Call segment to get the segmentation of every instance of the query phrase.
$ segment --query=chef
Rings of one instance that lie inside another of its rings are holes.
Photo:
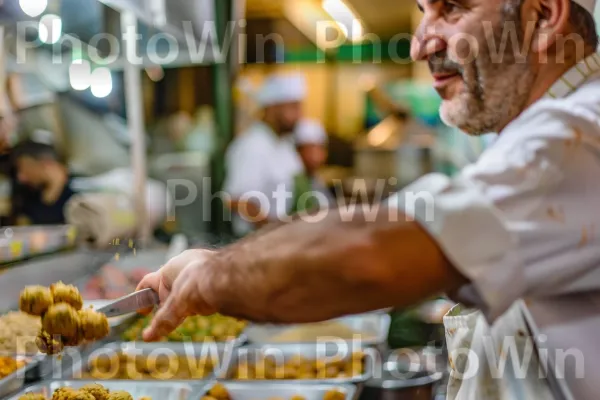
[[[292,205],[292,214],[317,211],[321,209],[326,208],[334,204],[333,196],[318,175],[319,171],[325,164],[327,160],[328,151],[327,147],[328,137],[324,127],[320,122],[313,120],[305,119],[298,123],[294,132],[294,140],[298,154],[299,154],[303,165],[303,170],[294,177],[294,193]]]
[[[597,399],[600,387],[597,375],[600,352],[596,337],[600,331],[600,143],[600,57],[597,53],[598,37],[592,15],[595,0],[417,0],[424,16],[412,43],[412,58],[429,64],[436,88],[443,100],[440,111],[444,122],[472,135],[497,131],[498,139],[479,159],[452,179],[437,173],[425,176],[393,198],[375,214],[356,209],[331,211],[320,220],[299,220],[266,230],[216,252],[197,250],[186,252],[170,261],[162,270],[146,277],[139,287],[157,288],[164,303],[144,338],[153,341],[175,328],[187,315],[220,312],[256,321],[309,322],[391,306],[406,306],[443,291],[464,302],[444,318],[452,371],[447,396],[451,399]]]
[[[227,174],[224,190],[229,199],[229,206],[234,212],[233,227],[235,235],[242,236],[270,221],[281,220],[291,212],[294,177],[302,171],[302,163],[296,151],[292,134],[302,115],[302,105],[306,92],[305,82],[302,76],[297,74],[278,74],[267,77],[257,96],[257,100],[262,109],[262,117],[232,142],[226,155]]]

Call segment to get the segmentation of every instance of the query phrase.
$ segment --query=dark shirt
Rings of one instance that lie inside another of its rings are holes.
[[[20,188],[20,199],[21,205],[20,210],[20,214],[26,216],[33,225],[56,225],[65,224],[64,207],[69,200],[75,193],[71,187],[72,177],[70,177],[57,200],[52,204],[43,203],[41,191],[23,187]]]

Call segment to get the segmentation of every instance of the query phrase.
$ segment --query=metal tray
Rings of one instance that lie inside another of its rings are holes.
[[[357,390],[356,386],[351,384],[330,384],[320,383],[314,384],[284,383],[264,383],[250,382],[246,383],[226,381],[219,382],[225,387],[229,394],[231,400],[265,400],[278,398],[279,399],[289,399],[295,395],[300,395],[306,400],[323,400],[324,394],[331,390],[336,390],[345,393],[345,400],[354,400]],[[212,382],[203,387],[202,396],[205,396],[210,389],[216,382]]]
[[[366,346],[374,346],[383,344],[387,342],[388,335],[391,322],[391,318],[388,314],[377,312],[348,316],[332,320],[332,321],[340,323],[346,326],[358,334],[368,335],[367,338],[361,340],[362,344]],[[297,325],[288,325],[284,326],[278,325],[263,325],[251,324],[244,331],[247,336],[250,343],[257,344],[264,344],[275,343],[270,339],[288,330],[300,328],[303,324]]]
[[[53,379],[80,379],[83,373],[89,371],[89,364],[92,358],[103,354],[126,353],[144,356],[166,354],[184,355],[188,357],[197,358],[205,356],[211,357],[215,362],[215,366],[212,372],[207,375],[204,379],[211,379],[223,375],[231,362],[234,350],[233,343],[210,343],[206,344],[198,343],[175,343],[163,342],[155,343],[133,342],[124,342],[120,343],[110,343],[87,352],[76,362],[64,366],[67,368],[57,368],[54,370]]]
[[[357,348],[348,343],[333,344],[332,342],[325,344],[292,344],[270,345],[249,345],[235,350],[227,367],[221,374],[217,375],[219,379],[240,381],[234,379],[233,375],[240,360],[244,360],[250,362],[260,356],[271,355],[281,355],[284,363],[291,358],[298,355],[310,360],[317,359],[322,359],[328,357],[340,356],[344,359],[351,356],[352,352],[361,350],[365,355],[364,368],[363,374],[356,376],[344,378],[287,379],[269,380],[245,380],[242,382],[278,382],[302,384],[329,383],[327,384],[362,383],[372,378],[377,372],[381,370],[381,357],[379,353],[376,349],[369,347],[361,347]]]
[[[111,326],[111,333],[110,338],[114,341],[127,344],[140,343],[138,342],[123,342],[121,339],[122,334],[126,332],[139,318],[143,318],[144,317],[139,315],[135,314],[126,318]],[[219,343],[232,343],[234,347],[240,347],[248,342],[248,337],[246,333],[247,327],[235,339],[223,342],[216,342]],[[178,344],[188,343],[197,344],[202,344],[202,342],[163,342],[161,343]]]
[[[102,385],[112,391],[117,390],[124,390],[130,393],[134,399],[138,399],[144,396],[148,396],[155,400],[198,400],[194,393],[199,391],[204,385],[181,382],[141,381],[101,381]],[[47,381],[28,387],[7,400],[18,400],[19,397],[27,393],[41,393],[49,399],[55,390],[61,387],[68,387],[79,388],[90,383],[97,383],[94,381],[82,381],[84,380],[70,381]]]
[[[0,380],[0,398],[17,390],[18,390],[24,386],[28,373],[39,364],[40,357],[36,357],[28,358],[26,364],[11,374],[1,379]]]

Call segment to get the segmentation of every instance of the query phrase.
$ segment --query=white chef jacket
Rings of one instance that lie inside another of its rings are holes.
[[[226,154],[227,175],[224,190],[232,199],[253,201],[261,205],[261,210],[267,213],[270,219],[275,220],[285,218],[291,210],[294,186],[294,177],[303,171],[303,164],[297,152],[291,135],[282,137],[278,136],[270,127],[261,122],[256,122],[244,133],[233,141]],[[253,226],[238,215],[232,215],[233,228],[236,234],[241,235],[249,233]],[[285,197],[275,194],[286,192]]]
[[[456,268],[471,281],[470,285],[461,289],[460,294],[481,311],[456,309],[444,319],[453,374],[461,360],[451,355],[454,350],[471,350],[480,357],[480,364],[486,362],[482,337],[489,337],[494,344],[496,357],[511,358],[500,348],[505,337],[512,336],[516,338],[519,357],[523,356],[523,337],[528,328],[524,314],[545,335],[537,344],[547,350],[551,368],[558,351],[580,350],[584,357],[583,376],[568,361],[565,372],[566,379],[558,382],[569,396],[579,400],[597,399],[600,392],[600,379],[596,378],[600,361],[600,348],[597,344],[600,327],[600,55],[594,54],[578,64],[557,81],[544,98],[535,103],[509,124],[477,162],[465,168],[453,179],[437,174],[425,176],[390,200],[418,221],[435,239]],[[451,378],[448,393],[450,399],[540,399],[553,398],[546,383],[529,374],[526,379],[516,379],[514,371],[495,381],[488,370],[482,367],[471,381]],[[422,199],[413,204],[413,199],[420,193]]]

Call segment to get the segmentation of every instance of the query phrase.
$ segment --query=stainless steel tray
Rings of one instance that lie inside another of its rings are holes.
[[[384,313],[376,312],[363,314],[348,316],[332,320],[332,322],[336,322],[346,326],[352,331],[365,336],[361,341],[364,346],[374,346],[386,343],[391,322],[391,317]],[[263,325],[251,324],[244,331],[247,336],[250,343],[257,344],[263,344],[274,343],[273,338],[289,330],[301,328],[303,324],[297,325]]]
[[[223,375],[231,362],[234,350],[233,343],[175,343],[163,342],[155,343],[133,342],[122,342],[120,343],[110,343],[85,353],[79,360],[71,365],[66,365],[66,368],[58,368],[54,370],[53,379],[80,379],[83,373],[89,371],[89,364],[92,358],[105,354],[126,353],[143,356],[156,355],[184,355],[191,358],[210,357],[215,364],[214,370],[203,379],[211,379]]]
[[[354,400],[357,390],[356,386],[351,384],[328,384],[324,383],[308,384],[293,383],[251,382],[246,383],[226,381],[219,382],[225,387],[229,394],[231,400],[254,400],[283,399],[289,399],[295,395],[300,395],[306,400],[323,400],[325,393],[331,390],[336,390],[345,394],[345,400]],[[203,397],[216,382],[213,382],[206,385],[201,393]]]
[[[124,390],[130,393],[134,399],[138,399],[144,396],[150,397],[154,400],[196,400],[199,398],[193,394],[198,392],[204,385],[198,384],[190,384],[185,382],[137,381],[102,381],[101,384],[108,389],[112,391],[117,390]],[[64,381],[46,381],[29,387],[6,400],[17,400],[26,393],[41,393],[49,399],[55,390],[61,387],[68,387],[79,388],[90,383],[97,383],[94,381],[85,381],[81,380],[73,381],[66,380]]]
[[[27,361],[25,365],[6,377],[0,379],[0,398],[17,390],[18,390],[24,386],[27,374],[34,368],[37,366],[41,358],[37,356],[35,357],[27,357],[26,359]]]
[[[245,380],[242,382],[264,382],[262,383],[280,382],[302,384],[327,383],[332,384],[355,383],[362,383],[372,378],[377,372],[381,370],[381,357],[379,353],[376,349],[369,347],[356,348],[348,343],[343,343],[337,344],[330,343],[326,344],[292,344],[270,345],[249,345],[235,350],[227,367],[221,374],[217,375],[219,379],[232,380],[237,366],[241,360],[250,363],[254,360],[264,356],[269,356],[278,357],[279,362],[286,362],[291,358],[295,356],[301,356],[309,360],[324,359],[337,356],[345,359],[351,356],[352,352],[361,350],[365,355],[363,374],[357,376],[342,378],[288,379],[266,380]]]
[[[111,326],[111,339],[118,342],[125,343],[140,343],[138,342],[125,342],[121,340],[121,335],[136,322],[139,318],[143,318],[142,316],[135,314],[126,317]],[[247,326],[238,337],[233,340],[222,342],[216,342],[219,343],[232,343],[234,347],[240,347],[248,342],[248,338],[246,332]],[[172,342],[161,342],[164,343],[174,344],[189,343],[196,344],[200,344],[203,342],[178,342],[174,341]]]

